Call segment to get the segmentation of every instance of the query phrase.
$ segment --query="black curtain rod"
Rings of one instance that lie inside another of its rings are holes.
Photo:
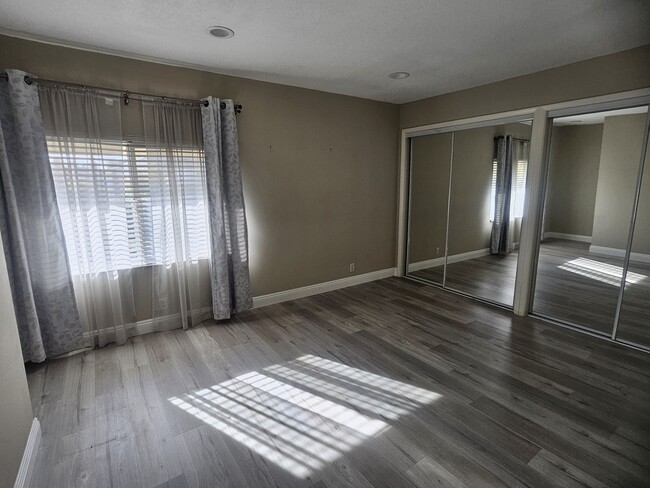
[[[525,142],[530,142],[530,140],[529,139],[525,139],[513,137],[512,136],[510,137],[514,140]],[[495,136],[494,138],[495,140],[497,139],[504,138],[507,136],[501,135],[499,136]]]
[[[131,99],[140,100],[144,99],[141,97],[152,98],[159,98],[165,100],[173,100],[193,104],[201,104],[207,107],[210,103],[206,100],[202,100],[186,99],[174,97],[167,97],[143,93],[126,91],[74,83],[66,82],[61,82],[53,80],[24,76],[24,81],[29,85],[35,82],[37,83],[55,85],[67,86],[90,89],[111,93],[122,93],[121,97],[127,106]],[[235,113],[239,114],[243,108],[241,104],[234,104]],[[8,73],[0,73],[0,78],[8,81]],[[220,102],[220,108],[223,109],[227,108],[225,102]]]

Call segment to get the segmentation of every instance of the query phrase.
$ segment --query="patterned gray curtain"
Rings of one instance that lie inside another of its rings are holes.
[[[82,347],[83,335],[73,291],[69,265],[48,156],[37,87],[25,83],[23,71],[7,70],[8,81],[0,80],[0,226],[8,268],[24,360],[36,362]]]
[[[207,107],[202,107],[202,123],[206,166],[211,242],[211,272],[213,307],[214,318],[218,320],[230,318],[231,314],[252,308],[252,297],[249,274],[249,259],[247,225],[243,193],[234,105],[232,101],[209,97]],[[225,103],[225,109],[220,107],[221,103]]]
[[[510,234],[509,230],[510,224],[512,188],[513,156],[513,140],[512,136],[508,135],[495,138],[495,159],[497,163],[497,170],[495,200],[495,214],[492,226],[490,245],[490,254],[507,255],[510,250]]]

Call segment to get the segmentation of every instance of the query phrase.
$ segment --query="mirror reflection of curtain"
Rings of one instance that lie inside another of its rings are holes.
[[[509,231],[509,250],[514,251],[518,248],[521,229],[521,224],[524,212],[525,194],[528,161],[529,147],[529,140],[513,139],[513,167],[511,190],[512,194],[511,199],[512,202],[510,212],[511,213]]]
[[[525,186],[527,171],[529,141],[515,138],[510,135],[495,137],[495,147],[494,160],[496,168],[496,179],[494,197],[494,217],[492,227],[490,243],[490,253],[497,255],[506,255],[514,250],[518,239],[525,198]]]

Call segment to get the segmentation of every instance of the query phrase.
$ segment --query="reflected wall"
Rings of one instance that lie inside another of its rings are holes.
[[[648,155],[650,147],[646,147],[646,156],[641,178],[637,212],[633,231],[631,251],[627,271],[625,286],[616,335],[617,339],[650,348],[650,165],[648,161]]]
[[[444,262],[446,242],[447,213],[449,190],[449,183],[453,133],[443,133],[413,138],[411,144],[410,201],[408,255],[408,273],[422,271],[422,275],[432,282],[442,285],[444,274]]]

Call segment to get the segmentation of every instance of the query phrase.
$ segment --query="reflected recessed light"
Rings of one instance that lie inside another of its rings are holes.
[[[222,26],[212,26],[208,28],[208,33],[217,38],[221,39],[225,39],[230,38],[234,36],[234,31],[228,27]]]
[[[394,72],[389,75],[389,78],[396,79],[404,79],[409,77],[410,75],[410,73],[406,72]]]

